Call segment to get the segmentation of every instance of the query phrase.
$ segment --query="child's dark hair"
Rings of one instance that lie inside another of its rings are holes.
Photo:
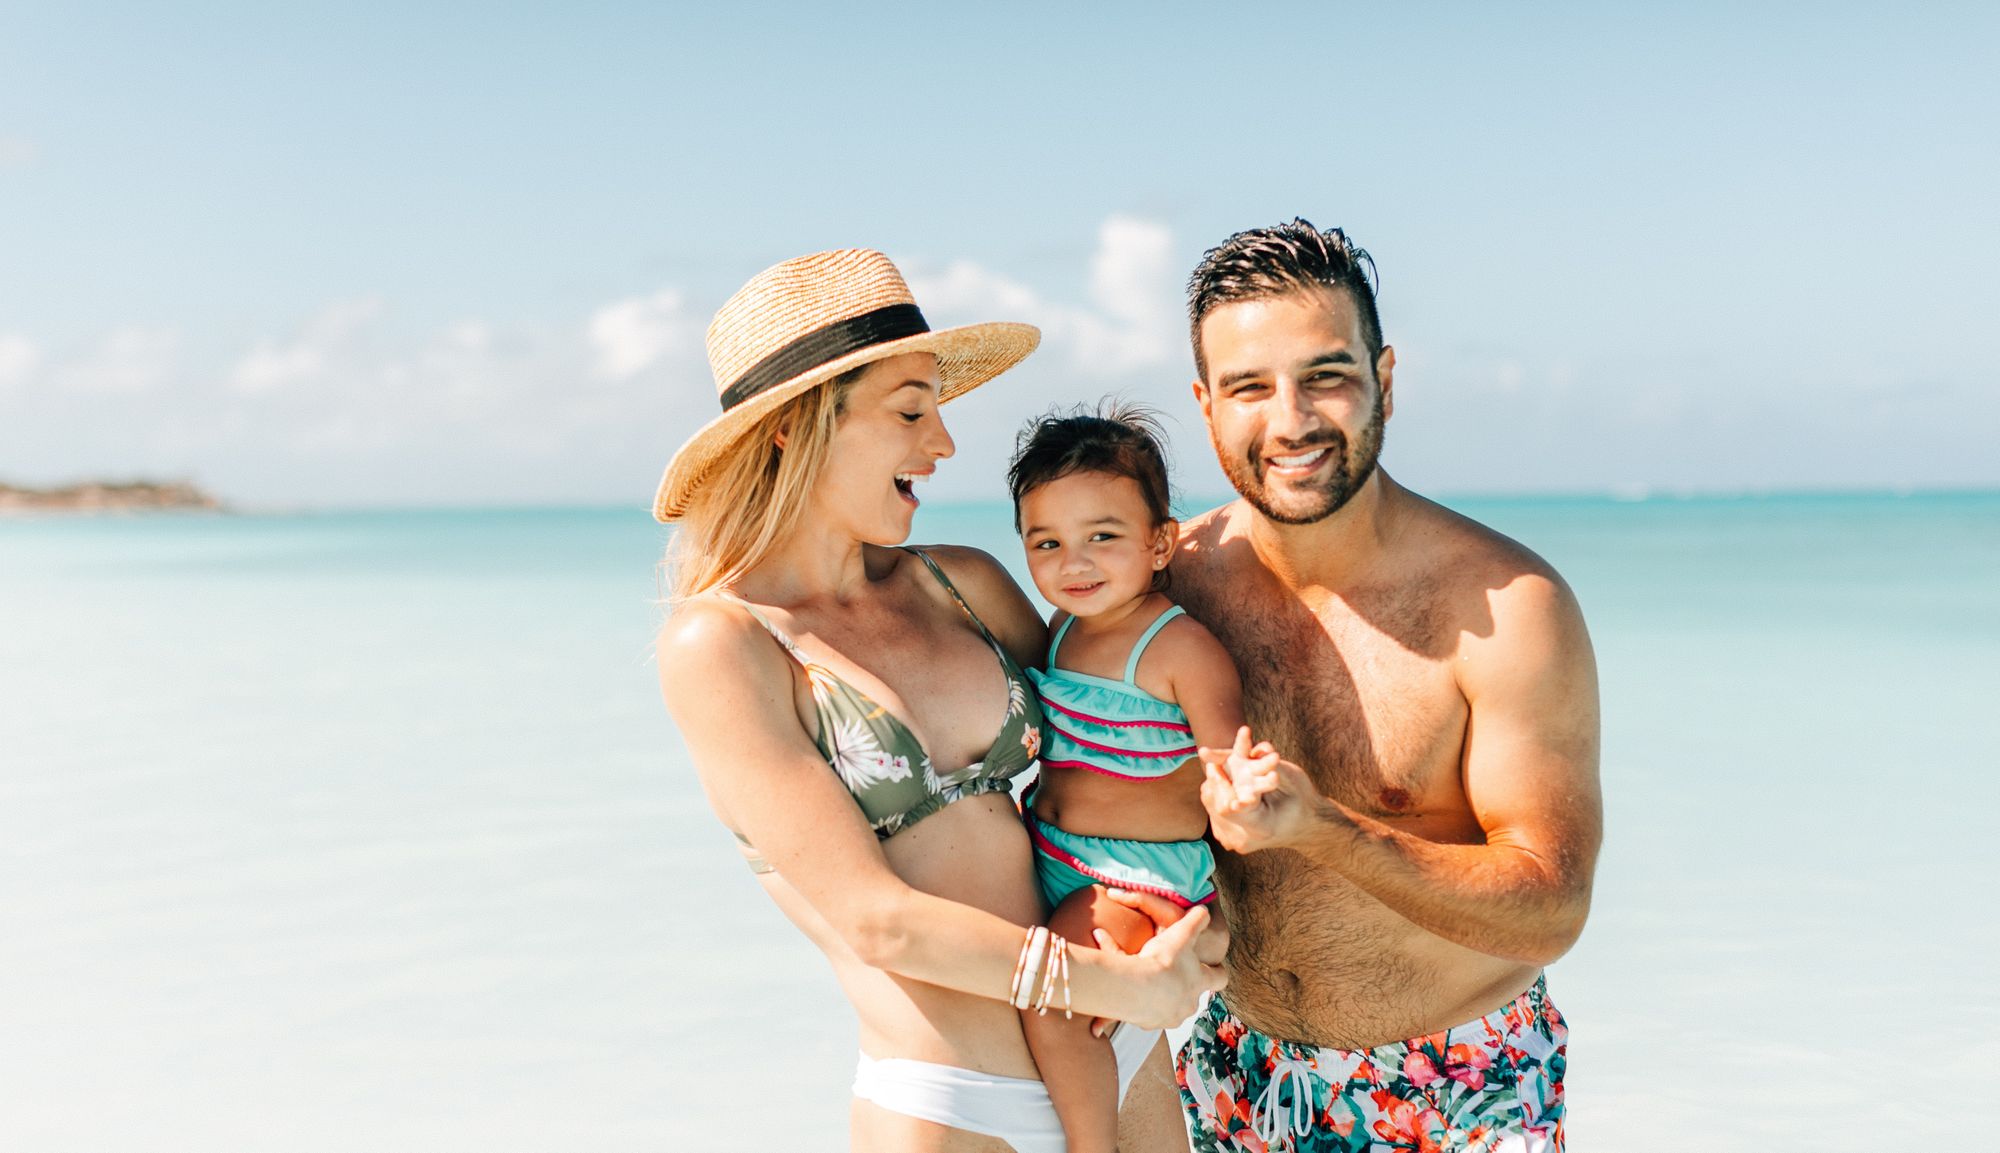
[[[1020,508],[1023,497],[1031,490],[1077,472],[1098,472],[1131,478],[1138,484],[1155,526],[1172,518],[1168,466],[1163,446],[1165,438],[1153,411],[1130,402],[1106,401],[1094,411],[1083,406],[1053,410],[1027,424],[1018,435],[1007,478],[1015,508],[1016,530],[1020,532]]]

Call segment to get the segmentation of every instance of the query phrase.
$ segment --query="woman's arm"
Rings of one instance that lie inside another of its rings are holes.
[[[722,603],[684,604],[661,632],[658,649],[663,693],[717,814],[744,835],[866,964],[927,983],[1004,1000],[1021,950],[1024,928],[977,909],[914,890],[891,870],[870,827],[799,723],[791,661],[744,611]],[[1078,1010],[1162,1028],[1191,1014],[1200,992],[1222,987],[1221,969],[1201,964],[1189,944],[1206,919],[1188,916],[1131,957],[1078,949],[1070,958],[1072,1002]]]

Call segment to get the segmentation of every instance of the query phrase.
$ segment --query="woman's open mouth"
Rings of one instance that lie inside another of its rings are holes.
[[[896,490],[901,498],[914,506],[921,504],[914,492],[915,485],[921,482],[928,481],[930,473],[900,473],[895,476],[894,483]]]

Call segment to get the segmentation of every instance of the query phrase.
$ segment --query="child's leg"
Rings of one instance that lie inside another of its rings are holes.
[[[1024,1034],[1065,1132],[1070,1153],[1115,1153],[1117,1140],[1118,1076],[1110,1041],[1090,1036],[1088,1016],[1065,1019],[1057,1006],[1045,1015],[1024,1012]],[[1075,892],[1061,902],[1049,920],[1049,928],[1069,941],[1071,948],[1095,948],[1093,928],[1104,928],[1123,947],[1135,949],[1151,935],[1153,924],[1145,915],[1108,899],[1103,886],[1094,885]]]

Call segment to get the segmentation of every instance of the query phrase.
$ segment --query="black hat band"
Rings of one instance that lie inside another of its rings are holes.
[[[869,347],[929,332],[930,328],[915,303],[894,304],[836,322],[796,338],[759,360],[722,391],[720,399],[725,412],[757,395],[833,361]]]

